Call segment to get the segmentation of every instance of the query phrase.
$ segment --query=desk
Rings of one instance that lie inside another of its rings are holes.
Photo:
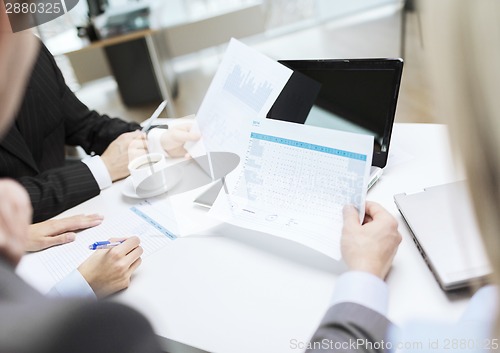
[[[178,239],[169,246],[147,258],[135,274],[128,289],[116,296],[115,300],[128,304],[145,314],[151,321],[158,335],[209,351],[232,352],[291,352],[290,340],[308,341],[329,305],[329,299],[337,277],[344,269],[340,264],[312,250],[282,239],[241,230],[223,234],[207,235],[206,231],[197,236]],[[389,318],[398,324],[415,317],[430,319],[457,319],[468,300],[467,294],[446,295],[439,287],[415,246],[408,231],[393,202],[393,194],[414,191],[430,186],[463,179],[463,173],[453,165],[445,126],[425,124],[395,124],[391,146],[392,155],[381,179],[368,193],[368,199],[379,202],[398,218],[403,239],[388,280],[390,289]],[[98,196],[66,212],[65,215],[81,213],[99,212],[108,217],[135,203],[122,197],[118,183]],[[174,201],[175,207],[182,207],[195,221],[208,224],[205,210],[192,205],[196,191],[177,196]],[[23,265],[19,271],[28,281],[37,282],[29,274],[29,266]]]

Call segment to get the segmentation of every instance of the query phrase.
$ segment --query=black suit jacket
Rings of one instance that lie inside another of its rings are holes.
[[[113,119],[89,110],[72,92],[67,86],[62,75],[49,51],[42,45],[19,112],[13,125],[0,144],[0,176],[17,179],[28,191],[34,210],[33,221],[38,222],[49,218],[59,213],[99,194],[100,190],[88,167],[82,161],[66,167],[64,145],[82,146],[88,154],[101,154],[112,141],[122,133],[139,129],[139,124],[127,123],[119,119]]]

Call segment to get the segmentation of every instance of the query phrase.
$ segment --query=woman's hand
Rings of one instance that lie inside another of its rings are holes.
[[[145,134],[139,131],[134,131],[132,132],[124,133],[119,136],[113,141],[109,145],[103,153],[102,152],[101,158],[107,169],[113,182],[125,178],[129,175],[128,165],[130,161],[144,152],[144,149],[147,144]]]
[[[75,240],[76,236],[75,231],[93,227],[102,224],[103,216],[95,214],[91,215],[80,215],[59,219],[54,219],[34,224],[29,227],[29,232],[25,247],[25,251],[39,251],[53,246],[71,242]]]
[[[130,283],[130,279],[132,274],[141,263],[141,257],[143,250],[140,246],[140,239],[135,236],[125,239],[110,239],[111,242],[123,241],[123,243],[110,249],[105,249],[95,250],[93,254],[84,262],[78,268],[78,270],[89,284],[98,298],[103,298],[128,287]]]

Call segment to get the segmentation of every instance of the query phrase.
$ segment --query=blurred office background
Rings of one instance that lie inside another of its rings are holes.
[[[39,35],[56,57],[67,81],[78,97],[91,108],[106,114],[140,122],[148,117],[160,101],[158,97],[136,101],[127,99],[125,89],[142,87],[135,71],[150,63],[139,60],[131,62],[135,70],[125,69],[125,83],[118,72],[117,63],[132,56],[142,49],[146,52],[157,51],[161,71],[152,72],[159,76],[169,95],[174,96],[172,110],[168,113],[174,118],[196,113],[222,57],[229,38],[234,37],[274,59],[349,58],[378,57],[403,57],[405,64],[395,122],[432,122],[435,114],[423,69],[422,56],[423,45],[420,33],[420,18],[411,1],[405,0],[144,0],[80,0],[77,6],[66,15],[38,27]],[[142,40],[147,37],[151,41],[138,47],[128,47],[129,41]],[[89,41],[89,28],[104,37],[96,41]],[[124,48],[114,52],[108,48],[118,44]],[[119,24],[131,20],[137,27]],[[89,27],[89,6],[93,26]],[[79,26],[81,38],[76,35]],[[148,28],[155,29],[151,32],[144,32]]]

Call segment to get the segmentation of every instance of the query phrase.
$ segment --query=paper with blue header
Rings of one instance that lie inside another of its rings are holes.
[[[254,122],[246,143],[246,152],[239,167],[226,177],[226,181],[228,193],[221,192],[211,210],[212,215],[230,224],[278,236],[301,243],[336,259],[340,259],[340,238],[343,221],[342,214],[343,207],[348,204],[353,205],[360,210],[360,222],[364,216],[364,207],[371,164],[373,144],[373,136],[356,134],[272,120]]]

